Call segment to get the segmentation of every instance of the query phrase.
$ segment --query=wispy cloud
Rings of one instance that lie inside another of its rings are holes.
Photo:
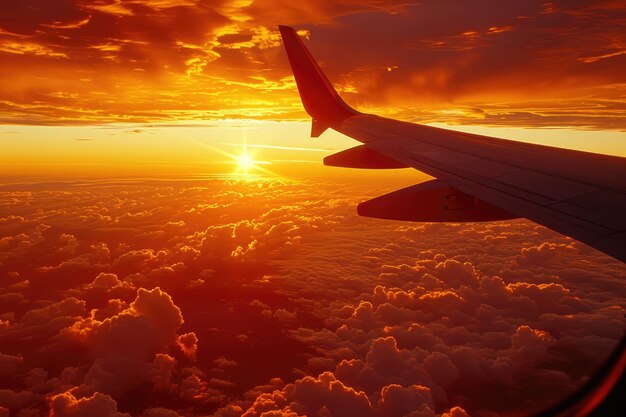
[[[238,1],[146,0],[95,2],[68,0],[59,8],[38,0],[0,3],[0,78],[11,81],[0,85],[0,123],[41,125],[66,125],[121,122],[142,124],[163,123],[183,126],[186,122],[225,119],[306,120],[276,25],[286,22],[294,25],[346,100],[363,111],[410,120],[452,123],[495,124],[502,126],[545,126],[546,117],[529,120],[526,114],[544,114],[533,103],[552,99],[568,126],[626,130],[624,110],[607,113],[597,104],[623,101],[624,69],[623,10],[620,2],[522,2],[468,1],[462,2],[420,1],[304,0],[291,4],[273,1]],[[457,115],[440,112],[448,107],[486,109],[484,114]],[[524,114],[506,110],[512,102],[525,109]],[[584,102],[585,121],[580,121],[579,104]],[[503,103],[497,110],[489,109],[495,103]],[[63,90],[63,97],[50,94]]]
[[[294,151],[317,152],[321,152],[326,153],[333,150],[328,148],[317,148],[295,147],[285,146],[271,145],[257,144],[253,144],[229,143],[219,143],[219,145],[231,146],[239,148],[244,147],[248,148],[267,149]]]

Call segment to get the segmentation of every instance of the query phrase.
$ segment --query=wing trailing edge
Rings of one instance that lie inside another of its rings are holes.
[[[377,197],[359,204],[357,208],[358,214],[362,216],[391,220],[427,222],[477,222],[514,219],[518,216],[468,194],[462,192],[452,187],[444,181],[436,180],[431,180]]]
[[[407,168],[408,166],[400,162],[364,145],[358,145],[358,146],[344,150],[326,157],[323,160],[324,165],[328,166],[348,168],[377,169],[390,169]]]

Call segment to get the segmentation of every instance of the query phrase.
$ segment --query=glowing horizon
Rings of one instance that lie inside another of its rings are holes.
[[[247,171],[241,165],[237,170],[237,160],[243,153],[251,155],[254,161],[242,161],[250,166],[246,169],[255,175],[320,176],[354,177],[359,175],[386,178],[390,172],[330,168],[322,165],[323,157],[353,146],[359,143],[330,129],[319,138],[309,138],[310,122],[278,122],[247,120],[226,121],[190,122],[159,124],[121,124],[86,126],[0,126],[0,135],[5,139],[0,142],[0,176],[29,175],[71,177],[75,175],[91,177],[151,175],[185,175],[224,174]],[[525,128],[448,125],[438,123],[433,126],[508,139],[604,154],[626,157],[626,133],[612,131],[587,131],[563,129],[529,129]],[[402,170],[390,175],[407,177],[421,175]]]

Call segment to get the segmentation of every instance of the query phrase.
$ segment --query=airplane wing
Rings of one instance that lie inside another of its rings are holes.
[[[411,167],[437,178],[362,203],[356,208],[360,215],[394,220],[467,222],[498,220],[523,217],[585,243],[626,263],[626,158],[563,149],[459,132],[389,119],[356,111],[343,101],[294,30],[290,27],[280,26],[281,35],[305,110],[313,118],[311,136],[317,137],[329,127],[364,144],[325,158],[325,165],[361,168],[390,168]]]

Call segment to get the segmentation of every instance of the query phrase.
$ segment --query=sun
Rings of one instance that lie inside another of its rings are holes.
[[[244,172],[248,172],[248,171],[256,166],[256,162],[254,159],[253,155],[249,154],[245,149],[236,157],[236,161],[238,166],[238,169]]]
[[[272,161],[262,160],[257,152],[257,148],[262,147],[262,145],[247,145],[245,142],[238,146],[238,151],[232,153],[225,150],[213,147],[200,143],[198,145],[209,149],[222,155],[225,158],[221,162],[235,167],[231,174],[250,179],[262,176],[274,176],[278,175],[265,167],[272,164]],[[223,145],[231,145],[235,146],[235,144],[226,143]]]

